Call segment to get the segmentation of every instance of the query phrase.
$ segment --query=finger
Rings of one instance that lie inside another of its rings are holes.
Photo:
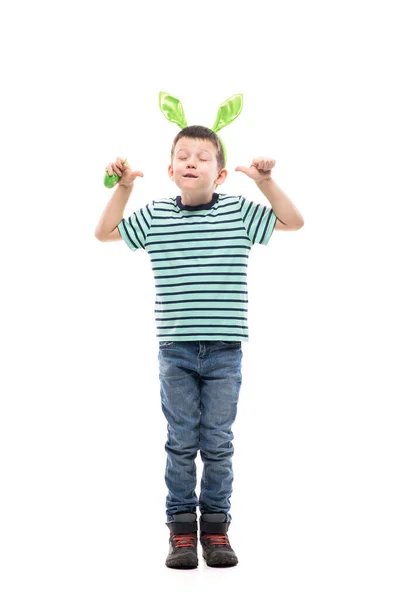
[[[257,170],[265,172],[271,170],[271,169],[274,165],[273,161],[269,160],[261,160],[256,164],[253,163]]]
[[[142,172],[138,171],[131,171],[127,177],[127,178],[129,181],[133,181],[137,178],[135,177],[142,177],[144,176]]]
[[[270,169],[275,163],[276,162],[272,159],[263,157],[257,157],[253,159],[252,165],[259,169],[266,170]]]
[[[122,172],[118,167],[116,163],[112,163],[112,167],[114,172],[119,176],[123,175],[122,174]]]
[[[274,159],[268,158],[262,158],[258,159],[258,164],[264,168],[270,169],[271,168],[275,165],[276,161]]]

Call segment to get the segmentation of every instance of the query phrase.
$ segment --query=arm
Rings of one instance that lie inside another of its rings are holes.
[[[300,213],[288,197],[271,177],[271,170],[275,164],[275,160],[273,159],[259,157],[254,159],[250,167],[237,167],[235,171],[242,171],[255,181],[258,187],[263,194],[269,201],[273,211],[277,218],[275,229],[278,229],[287,231],[300,229],[304,224],[304,219]]]
[[[264,179],[257,183],[257,185],[260,190],[269,201],[274,212],[277,218],[275,229],[286,230],[297,230],[304,226],[304,220],[301,214],[288,197],[273,179]]]
[[[101,241],[116,241],[122,239],[117,227],[123,217],[124,210],[133,189],[133,184],[129,186],[126,186],[118,184],[111,198],[107,204],[101,216],[95,231],[95,237]]]
[[[133,188],[134,181],[137,176],[143,177],[143,173],[139,171],[132,171],[127,161],[117,157],[115,162],[107,165],[106,170],[110,176],[115,172],[120,178],[120,179],[112,196],[101,216],[95,231],[95,237],[101,241],[117,241],[122,239],[117,227],[123,217],[124,210]]]

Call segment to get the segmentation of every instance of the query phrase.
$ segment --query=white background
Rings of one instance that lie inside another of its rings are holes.
[[[2,11],[1,186],[1,348],[0,495],[1,599],[115,599],[166,597],[243,597],[278,599],[399,599],[399,344],[398,243],[399,161],[398,27],[392,2],[231,2],[111,3],[107,2],[16,2]],[[230,538],[241,562],[234,570],[209,569],[201,559],[197,571],[181,572],[165,568],[169,532],[164,524],[164,477],[166,425],[160,408],[153,277],[146,252],[131,253],[125,243],[101,244],[93,233],[111,192],[102,185],[105,163],[124,155],[143,174],[127,206],[127,215],[151,200],[177,192],[167,175],[170,145],[178,129],[163,117],[157,105],[160,89],[181,99],[189,124],[213,125],[219,103],[235,93],[244,93],[244,109],[238,120],[221,132],[228,151],[228,177],[221,191],[242,194],[256,202],[267,202],[251,180],[233,169],[260,154],[277,160],[272,176],[304,215],[305,227],[297,232],[274,232],[268,247],[253,246],[249,267],[249,343],[243,343],[243,383],[235,430],[235,477]]]

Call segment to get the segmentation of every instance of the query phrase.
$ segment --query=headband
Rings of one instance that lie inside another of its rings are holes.
[[[243,105],[243,94],[236,94],[224,101],[219,107],[214,125],[210,129],[216,133],[226,126],[233,122],[240,115]],[[184,112],[183,106],[179,99],[165,92],[159,92],[159,106],[161,111],[168,120],[176,124],[182,129],[188,126]],[[225,146],[221,138],[219,138],[221,143],[226,163],[227,155]]]

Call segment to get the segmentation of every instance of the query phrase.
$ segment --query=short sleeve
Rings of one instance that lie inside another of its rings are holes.
[[[131,250],[135,251],[139,249],[145,249],[146,238],[151,226],[152,216],[152,204],[147,204],[145,207],[135,211],[132,215],[127,218],[123,218],[118,225],[118,229],[123,239]]]
[[[257,243],[267,245],[270,238],[273,232],[277,218],[271,207],[260,204],[256,204],[241,197],[240,202],[241,215],[248,235],[250,240],[253,244]]]

